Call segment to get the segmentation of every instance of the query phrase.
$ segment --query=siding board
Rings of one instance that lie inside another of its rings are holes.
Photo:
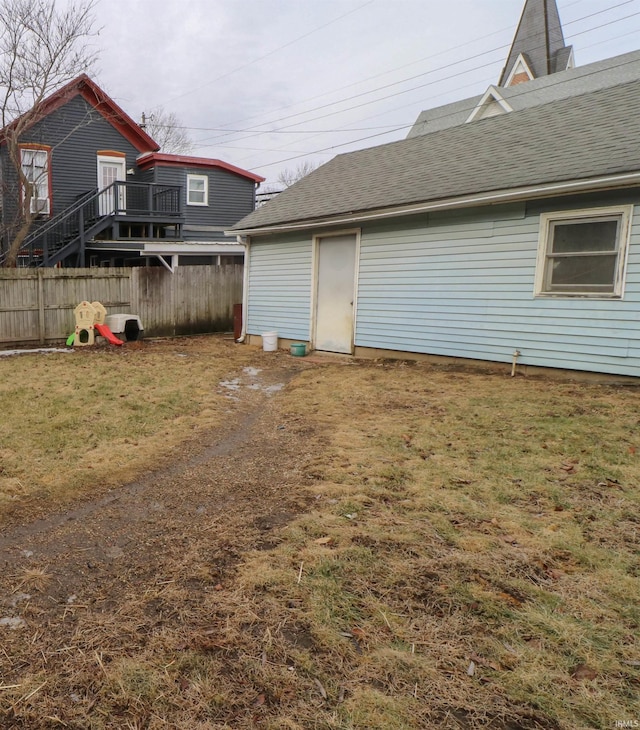
[[[355,346],[504,362],[510,362],[514,349],[520,350],[519,364],[640,376],[640,195],[629,191],[505,206],[496,206],[364,223],[361,230]],[[534,297],[534,284],[538,247],[540,214],[545,212],[635,202],[623,299]],[[276,329],[281,337],[304,339],[309,337],[312,294],[312,230],[293,234],[256,238],[250,247],[248,332],[255,334]]]
[[[294,236],[287,236],[276,242],[271,239],[251,242],[249,261],[249,289],[250,297],[247,318],[247,331],[253,335],[277,330],[279,337],[306,340],[310,339],[310,325],[312,254],[312,238],[301,238]]]
[[[534,283],[541,212],[585,207],[585,203],[559,204],[546,201],[530,207],[522,218],[505,217],[499,207],[492,209],[492,234],[487,238],[488,210],[461,217],[458,225],[449,217],[431,215],[427,223],[409,220],[403,227],[366,225],[362,229],[356,345],[367,347],[510,362],[514,348],[522,352],[518,362],[525,364],[640,375],[638,331],[640,292],[640,226],[637,207],[632,228],[624,299],[613,300],[584,298],[534,297]],[[607,204],[620,202],[609,194]]]

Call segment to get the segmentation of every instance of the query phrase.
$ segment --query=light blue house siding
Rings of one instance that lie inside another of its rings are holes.
[[[514,204],[423,215],[362,224],[361,233],[355,337],[355,347],[372,348],[510,363],[515,350],[520,351],[519,364],[640,376],[640,192]],[[534,288],[541,213],[635,203],[623,299],[534,297]],[[309,340],[311,312],[313,234],[327,231],[306,231],[295,236],[252,239],[249,279],[249,333],[278,329],[280,337]]]
[[[629,250],[625,294],[623,300],[533,297],[538,247],[540,213],[591,207],[577,200],[559,203],[504,206],[476,211],[451,212],[363,227],[362,232],[355,345],[359,346],[510,363],[514,350],[520,351],[519,364],[640,376],[640,212],[636,206]],[[630,202],[628,198],[599,200],[598,206]]]
[[[312,272],[312,240],[310,235],[305,233],[295,236],[267,237],[253,240],[250,248],[248,277],[249,297],[247,316],[247,332],[259,335],[265,332],[278,331],[278,337],[305,341],[309,339],[311,310]]]

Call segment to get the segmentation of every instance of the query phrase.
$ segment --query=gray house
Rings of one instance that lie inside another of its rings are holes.
[[[255,188],[264,178],[219,160],[159,153],[157,144],[86,75],[82,75],[47,98],[40,106],[37,119],[20,136],[20,165],[32,187],[31,211],[35,216],[32,228],[19,253],[18,262],[22,266],[163,265],[170,269],[179,264],[243,262],[243,248],[225,238],[223,231],[255,208]],[[0,130],[0,260],[5,252],[20,221],[20,205],[25,196],[16,169],[9,156],[6,141],[7,130]]]
[[[501,94],[533,92],[536,102],[474,115],[482,96],[467,104],[467,113],[439,129],[422,128],[408,139],[338,156],[235,225],[230,231],[246,241],[245,340],[259,344],[261,334],[277,331],[281,346],[304,340],[314,350],[380,357],[425,356],[640,376],[640,74],[635,57],[622,56],[607,62],[607,82],[594,84],[588,73],[575,82],[577,69],[563,68],[572,57],[549,22],[551,2],[527,2],[514,45],[527,30],[525,20],[548,19],[542,31],[556,38],[555,63],[539,69],[522,47],[508,58],[523,59],[532,78],[526,80],[509,70],[501,76],[513,85],[496,87]],[[547,90],[573,78],[575,85],[561,93]],[[447,112],[446,107],[430,112],[431,120]]]

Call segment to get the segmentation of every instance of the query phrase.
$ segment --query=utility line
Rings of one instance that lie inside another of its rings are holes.
[[[317,95],[272,110],[272,113],[285,110],[347,89],[390,74],[408,67],[448,54],[461,48],[465,48],[472,44],[503,33],[512,30],[513,26],[512,25],[482,36],[473,40],[449,48],[411,62],[380,73]],[[263,114],[256,114],[231,122],[226,124],[239,124],[252,119],[260,118]],[[564,7],[565,9],[582,3],[582,0],[575,0]],[[574,20],[566,24],[567,25],[578,21]],[[209,131],[218,131],[216,128]],[[228,130],[232,132],[236,130]]]
[[[379,137],[388,133],[384,132],[334,145],[307,153],[293,156],[260,166],[260,168],[270,167],[288,162],[315,154],[320,154],[330,152],[340,148]],[[637,63],[637,59],[625,63],[616,65],[609,68],[621,68],[629,64]],[[400,131],[412,127],[413,124],[398,126],[395,131]],[[528,91],[524,90],[517,95],[521,96],[527,93],[535,93],[536,89]],[[595,75],[600,72],[592,72],[582,76],[583,79]],[[566,80],[560,80],[546,87],[566,83]],[[476,107],[474,106],[467,109],[470,113]],[[396,140],[396,142],[401,142],[406,140]],[[555,103],[553,101],[545,103]],[[434,130],[437,131],[445,131],[443,130]],[[526,87],[526,84],[521,85]]]
[[[365,96],[442,71],[467,62],[475,60],[492,53],[501,52],[512,44],[505,44],[429,70],[425,72],[390,83],[377,88],[303,111],[288,115],[264,123],[274,124],[340,104],[350,102],[358,98]],[[637,0],[624,0],[624,1],[599,11],[575,19],[566,25],[573,24],[602,14],[631,3]],[[421,88],[429,83],[369,101],[362,104],[345,108],[334,113],[340,113],[383,100]],[[571,37],[576,37],[585,33],[625,20],[639,13],[634,13],[628,16],[611,21],[590,29],[576,33]],[[284,129],[325,118],[331,114],[316,117],[284,127]],[[196,141],[196,146],[206,141],[220,139],[214,136],[200,139]],[[271,130],[255,129],[253,135],[267,133]],[[448,80],[467,72],[463,71],[440,80]],[[473,70],[486,67],[496,62],[495,60],[481,66],[476,66]],[[221,135],[223,139],[230,135]],[[543,44],[539,48],[544,48]]]
[[[256,63],[267,58],[284,49],[337,22],[350,15],[359,11],[365,7],[372,4],[375,0],[367,0],[367,2],[341,15],[286,43],[259,57],[253,59],[245,64],[202,84],[168,100],[164,103],[168,103],[188,96],[227,77]]]
[[[444,81],[449,80],[468,72],[462,71],[444,78],[428,82],[412,88],[391,94],[379,99],[359,104],[342,111],[347,111],[369,105],[372,103],[404,94]],[[310,152],[308,154],[317,154],[329,150],[335,149],[350,144],[354,144],[360,141],[364,141],[405,129],[413,125],[403,125],[387,131],[372,135],[368,135],[350,142]],[[617,22],[620,22],[634,16],[640,15],[640,11],[610,22],[604,25],[610,25]],[[255,137],[259,134],[268,134],[268,132],[255,133],[236,139],[229,141],[236,142]],[[597,30],[605,26],[599,26],[596,28],[591,28],[576,34],[573,37]],[[317,117],[310,121],[317,121],[317,119],[324,118],[332,114]],[[477,68],[482,68],[493,64],[489,63]],[[202,147],[218,146],[217,145],[205,145]],[[298,126],[302,123],[298,123],[290,126]],[[474,108],[469,108],[470,113]],[[530,93],[523,90],[523,93]],[[281,162],[288,162],[288,159]],[[273,164],[278,163],[269,163],[269,166]]]

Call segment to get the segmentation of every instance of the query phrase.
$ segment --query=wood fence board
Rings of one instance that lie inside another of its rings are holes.
[[[74,329],[74,308],[82,301],[100,301],[110,314],[129,313],[138,315],[143,323],[145,336],[166,336],[226,331],[233,330],[233,305],[242,301],[243,265],[223,266],[192,266],[178,267],[173,274],[162,267],[67,269],[0,269],[0,345],[47,343],[63,341]]]

